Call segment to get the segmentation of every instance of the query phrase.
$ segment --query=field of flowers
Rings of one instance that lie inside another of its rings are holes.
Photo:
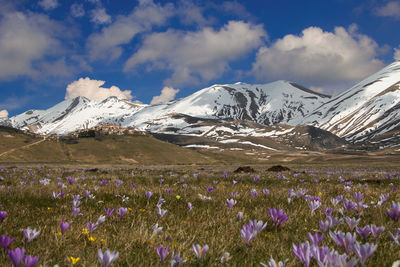
[[[232,266],[320,266],[389,266],[400,258],[400,199],[398,190],[400,173],[397,169],[341,168],[325,167],[309,169],[299,166],[290,171],[278,173],[261,170],[254,173],[234,173],[230,170],[184,168],[178,169],[105,169],[26,167],[0,167],[0,266],[152,266],[165,265],[212,266],[225,264]]]

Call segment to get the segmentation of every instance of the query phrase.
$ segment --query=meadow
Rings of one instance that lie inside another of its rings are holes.
[[[200,167],[160,168],[124,168],[8,167],[0,168],[0,266],[7,266],[70,266],[217,266],[221,265],[238,266],[332,266],[391,266],[393,262],[400,259],[400,199],[398,190],[400,171],[394,167],[369,167],[307,166],[297,165],[285,172],[269,172],[259,166],[254,173],[233,173],[234,168]]]

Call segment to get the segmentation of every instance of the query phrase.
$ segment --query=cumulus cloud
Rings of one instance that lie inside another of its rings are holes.
[[[6,110],[1,110],[0,113],[0,118],[8,118],[8,111]]]
[[[399,19],[400,17],[400,2],[398,1],[391,1],[380,7],[376,9],[376,15],[386,17],[391,17]]]
[[[81,4],[76,3],[72,4],[70,8],[70,12],[72,16],[77,18],[82,17],[85,15],[85,10],[82,4]]]
[[[7,14],[0,18],[0,79],[10,79],[20,75],[36,76],[39,72],[33,65],[35,61],[45,58],[47,56],[53,56],[58,54],[64,49],[60,40],[60,36],[64,28],[58,23],[41,14],[29,13],[13,12]]]
[[[169,30],[166,32],[149,34],[144,40],[138,51],[129,58],[125,65],[124,70],[129,71],[141,65],[147,65],[147,70],[158,69],[162,69],[171,70],[173,73],[172,77],[165,81],[165,84],[174,86],[203,81],[208,81],[222,75],[229,67],[229,62],[239,59],[260,46],[263,40],[267,35],[263,29],[262,25],[255,25],[241,21],[231,21],[219,30],[217,30],[207,27],[197,31],[189,32],[173,30]]]
[[[111,23],[111,16],[107,14],[106,9],[102,7],[100,7],[91,11],[91,21],[96,24],[107,24]]]
[[[174,99],[175,99],[175,95],[179,92],[179,89],[175,89],[171,87],[164,87],[162,90],[160,95],[158,96],[154,96],[152,99],[150,104],[157,104],[170,101]]]
[[[327,32],[317,27],[311,27],[304,29],[300,35],[287,35],[271,44],[269,47],[265,46],[259,49],[252,70],[252,74],[262,81],[281,79],[288,79],[318,87],[330,84],[341,84],[352,83],[361,79],[368,75],[374,73],[385,65],[379,60],[376,57],[380,49],[376,42],[368,36],[358,33],[356,25],[352,25],[348,30],[342,27],[336,27],[334,32]]]
[[[50,10],[55,9],[58,5],[58,1],[56,0],[42,0],[37,3],[42,7],[42,8],[46,10]]]
[[[128,44],[137,34],[150,30],[154,26],[159,25],[163,25],[167,19],[173,15],[173,5],[169,3],[164,5],[156,4],[151,0],[141,0],[136,8],[127,16],[118,16],[115,21],[106,27],[102,28],[101,32],[90,35],[87,41],[86,46],[91,60],[114,60],[120,57],[123,51],[122,45]]]
[[[104,85],[105,81],[97,80],[92,80],[87,77],[85,78],[81,78],[71,83],[67,86],[66,91],[65,99],[69,99],[74,98],[79,96],[83,96],[89,99],[104,99],[111,96],[114,96],[120,99],[132,99],[131,91],[127,90],[121,91],[121,89],[115,86],[111,86],[110,88],[105,88],[101,86]]]

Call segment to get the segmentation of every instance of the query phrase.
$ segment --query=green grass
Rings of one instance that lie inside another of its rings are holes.
[[[308,190],[307,194],[322,197],[322,206],[333,207],[329,199],[340,194],[349,199],[353,199],[353,193],[359,191],[364,194],[364,201],[371,207],[359,214],[353,210],[348,216],[361,218],[360,226],[373,224],[387,228],[377,240],[378,248],[366,266],[389,266],[400,257],[400,249],[391,242],[388,231],[394,232],[400,224],[391,221],[385,213],[392,201],[400,202],[399,192],[393,192],[390,182],[395,188],[399,186],[396,168],[379,169],[360,166],[355,169],[335,166],[313,167],[314,172],[303,173],[303,165],[292,165],[297,172],[285,173],[287,181],[277,178],[277,173],[270,173],[260,169],[257,174],[233,174],[231,169],[199,170],[186,167],[175,169],[101,169],[96,172],[83,169],[45,168],[6,168],[0,172],[5,181],[0,181],[0,210],[7,211],[7,217],[0,227],[0,235],[8,235],[16,238],[11,248],[24,246],[28,254],[40,257],[39,263],[48,266],[57,264],[61,266],[70,265],[70,256],[81,258],[75,266],[98,266],[97,249],[110,249],[120,252],[114,266],[154,266],[161,265],[154,248],[158,245],[169,246],[168,264],[172,250],[186,257],[188,266],[209,266],[219,265],[219,259],[224,252],[229,252],[232,257],[229,264],[233,266],[257,266],[261,262],[266,263],[271,256],[278,260],[289,259],[288,266],[301,266],[292,253],[292,244],[306,241],[308,232],[319,231],[319,221],[326,219],[321,207],[312,215],[304,198],[287,201],[289,188],[303,188]],[[117,209],[122,206],[130,209],[122,220],[114,211],[111,219],[100,225],[91,235],[97,240],[92,243],[82,231],[88,221],[95,222],[105,208]],[[268,226],[247,247],[240,236],[239,231],[250,219],[268,221]],[[281,208],[288,214],[289,220],[276,231],[268,214],[268,208]],[[208,243],[210,250],[202,261],[196,259],[191,247],[192,243],[204,245]],[[24,243],[22,232],[27,226],[41,231],[39,237],[30,243]],[[72,217],[72,195],[82,195],[81,215]],[[162,207],[169,212],[161,219],[155,210],[159,196],[163,196],[166,202]],[[230,211],[225,204],[230,192],[238,192],[237,205]],[[376,203],[381,193],[389,193],[390,197],[383,207],[376,207],[369,202]],[[65,183],[66,197],[52,199],[51,192],[61,192],[57,182]],[[71,228],[62,236],[57,235],[61,221],[71,222]],[[343,252],[327,234],[322,244]],[[338,181],[339,177],[355,183],[349,191],[344,191],[344,184]],[[152,233],[152,227],[157,222],[164,230],[159,236]],[[9,266],[9,261],[5,254],[0,252],[0,266]],[[96,198],[87,200],[84,196],[84,190],[89,190]],[[349,232],[348,226],[343,223],[334,230]],[[43,186],[38,181],[44,178],[50,179],[50,184]],[[201,200],[198,194],[210,196],[212,201]],[[256,189],[259,194],[256,198],[250,195],[250,189]],[[154,193],[149,202],[145,196],[146,190]],[[65,177],[72,177],[77,180],[70,186]],[[337,206],[332,216],[342,218]],[[244,212],[243,220],[237,221],[238,211]],[[99,186],[101,180],[110,180],[106,186]],[[193,211],[187,210],[187,202],[193,203]],[[261,191],[266,187],[271,193],[265,196]],[[214,192],[207,192],[206,186],[214,186]],[[386,171],[394,175],[392,179],[386,179]],[[118,179],[124,183],[119,187],[114,183]],[[220,178],[225,171],[229,172],[227,178]],[[256,175],[260,177],[259,182],[251,179]],[[121,195],[130,199],[123,203]],[[337,170],[339,173],[328,173],[327,170]],[[164,179],[163,184],[158,183],[160,178]],[[165,189],[171,189],[172,193],[167,193]],[[368,242],[373,243],[373,239],[369,237]],[[314,259],[311,266],[317,266]],[[130,184],[138,184],[135,189]],[[235,186],[233,180],[239,181]],[[369,185],[364,189],[363,184]]]

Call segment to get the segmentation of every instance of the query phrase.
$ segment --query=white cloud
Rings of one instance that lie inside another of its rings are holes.
[[[32,13],[13,12],[3,16],[0,20],[0,79],[10,79],[19,75],[36,76],[41,72],[33,65],[36,61],[44,59],[47,56],[55,56],[63,52],[63,46],[60,40],[61,33],[65,32],[63,26],[44,15]]]
[[[268,36],[261,25],[255,25],[239,21],[231,21],[219,30],[215,30],[211,28],[207,27],[198,31],[190,32],[171,30],[166,32],[149,34],[144,40],[141,46],[136,53],[129,58],[125,65],[124,70],[128,71],[137,67],[143,64],[147,65],[147,70],[158,69],[165,69],[173,71],[173,76],[164,83],[167,85],[181,85],[187,83],[197,83],[200,79],[203,81],[208,81],[222,75],[229,67],[229,62],[240,58],[246,55],[262,44],[262,40]]]
[[[86,46],[91,60],[113,60],[119,58],[123,51],[122,46],[129,43],[137,34],[150,30],[154,26],[159,25],[163,25],[167,19],[173,15],[173,4],[167,4],[163,6],[159,4],[155,4],[152,0],[142,0],[136,8],[127,16],[118,16],[113,23],[106,27],[102,28],[101,32],[90,35],[87,41]]]
[[[207,17],[207,19],[204,15],[204,10],[205,8],[196,4],[191,0],[181,0],[178,7],[177,8],[177,14],[179,17],[182,24],[187,25],[201,25],[201,26],[214,24],[213,23],[215,22],[215,18],[211,17]]]
[[[376,15],[386,17],[400,18],[400,2],[398,1],[391,1],[380,7],[376,9]]]
[[[121,91],[121,89],[115,86],[111,86],[110,88],[105,88],[100,86],[104,85],[105,81],[97,80],[92,80],[87,77],[85,78],[81,78],[78,80],[71,83],[67,86],[66,91],[65,99],[69,99],[74,98],[79,96],[83,96],[89,99],[104,99],[111,96],[115,96],[121,99],[132,99],[131,91],[127,90]]]
[[[107,14],[105,8],[100,7],[91,11],[91,20],[93,23],[100,24],[107,24],[111,23],[111,16]]]
[[[394,58],[395,60],[400,61],[400,48],[394,48]]]
[[[154,96],[152,99],[150,104],[157,104],[170,101],[174,99],[175,99],[175,95],[179,92],[179,89],[175,89],[171,87],[164,87],[162,90],[160,95],[158,96]]]
[[[0,118],[8,118],[8,111],[6,110],[1,110],[0,113]]]
[[[81,4],[76,3],[72,4],[70,8],[70,12],[72,16],[77,18],[82,17],[85,15],[85,10],[82,4]]]
[[[58,5],[58,1],[56,0],[42,0],[37,3],[42,7],[42,8],[46,10],[50,10],[55,9]]]
[[[334,32],[326,32],[317,27],[310,27],[303,30],[301,35],[287,35],[282,38],[277,40],[268,47],[264,47],[260,48],[257,54],[255,63],[253,65],[252,72],[258,79],[263,81],[281,79],[287,79],[315,86],[319,86],[334,85],[352,83],[359,80],[383,67],[382,61],[378,60],[376,56],[380,49],[376,42],[368,36],[357,33],[357,26],[353,25],[347,30],[342,27],[336,27]]]

